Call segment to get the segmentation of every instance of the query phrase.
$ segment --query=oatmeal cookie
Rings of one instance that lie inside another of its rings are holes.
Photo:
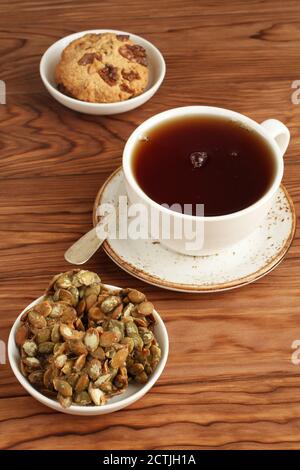
[[[64,49],[59,63],[56,68],[56,81],[59,89],[70,96],[87,102],[108,103],[122,101],[141,94],[147,86],[148,78],[147,56],[144,48],[134,43],[128,35],[118,35],[110,33],[102,34],[87,34],[80,38],[73,41]]]

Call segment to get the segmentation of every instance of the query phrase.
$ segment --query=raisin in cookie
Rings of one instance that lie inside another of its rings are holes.
[[[102,34],[88,34],[70,43],[64,50],[56,70],[56,81],[60,90],[72,97],[89,102],[107,103],[125,100],[142,93],[147,86],[148,78],[147,58],[145,49],[139,45],[133,43],[128,35],[118,35],[110,33]]]

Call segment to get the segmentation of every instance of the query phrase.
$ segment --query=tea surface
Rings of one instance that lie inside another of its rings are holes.
[[[196,204],[204,204],[204,216],[217,216],[235,212],[250,206],[264,195],[271,185],[274,177],[275,169],[275,162],[272,150],[259,134],[225,118],[206,116],[202,117],[188,117],[172,119],[150,130],[135,146],[133,158],[133,170],[138,183],[143,190],[148,196],[159,204],[166,203],[170,205],[178,202],[183,208],[183,204],[192,204],[194,215],[196,212]]]

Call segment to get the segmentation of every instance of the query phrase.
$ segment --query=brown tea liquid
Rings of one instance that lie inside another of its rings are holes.
[[[187,117],[171,119],[152,129],[136,144],[133,157],[133,171],[139,185],[148,196],[159,204],[166,203],[170,205],[176,203],[193,205],[193,213],[196,214],[196,204],[204,204],[204,216],[217,216],[235,212],[250,206],[264,195],[273,182],[275,171],[275,162],[272,149],[259,134],[240,125],[228,119],[220,117]]]

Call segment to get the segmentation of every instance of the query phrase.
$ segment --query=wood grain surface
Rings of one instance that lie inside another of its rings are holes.
[[[0,0],[0,77],[7,85],[7,105],[0,105],[0,338],[6,342],[11,325],[21,310],[42,292],[49,278],[54,274],[69,268],[63,257],[66,248],[92,226],[92,205],[98,190],[109,174],[120,165],[124,142],[139,123],[154,114],[172,107],[194,104],[218,105],[244,113],[258,121],[272,117],[281,119],[291,130],[291,144],[285,158],[286,166],[284,182],[300,212],[300,179],[299,132],[300,106],[291,103],[292,82],[300,78],[300,5],[298,0],[242,1],[152,0],[100,1]],[[106,283],[143,289],[154,303],[165,321],[170,335],[170,353],[168,363],[158,383],[144,398],[128,408],[110,415],[89,418],[64,415],[44,407],[28,395],[15,378],[8,364],[0,366],[0,448],[6,449],[253,449],[300,448],[300,367],[291,363],[292,341],[300,338],[300,242],[299,231],[285,260],[271,274],[251,285],[223,294],[192,295],[165,291],[142,283],[119,269],[100,251],[85,267],[99,272]],[[108,117],[80,115],[59,105],[46,93],[39,76],[39,61],[46,48],[59,38],[74,32],[94,28],[123,29],[143,36],[154,43],[164,54],[167,66],[166,78],[159,92],[145,105],[129,113]]]

